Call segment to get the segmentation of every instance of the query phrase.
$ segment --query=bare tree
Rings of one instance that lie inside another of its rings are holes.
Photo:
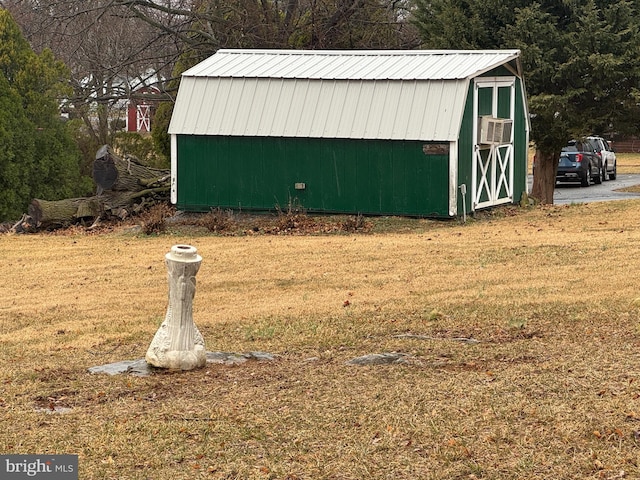
[[[97,145],[111,142],[115,124],[110,121],[120,117],[124,105],[123,100],[131,98],[135,88],[141,85],[154,85],[164,91],[165,80],[171,77],[172,68],[181,51],[180,43],[169,32],[159,30],[149,22],[132,15],[130,11],[107,0],[95,0],[81,1],[61,0],[57,1],[12,0],[1,2],[12,14],[22,29],[25,36],[36,51],[49,48],[69,66],[74,94],[67,100],[67,106],[75,116],[83,120],[89,133]],[[170,27],[174,18],[160,18],[160,12],[154,12],[148,17]]]
[[[133,89],[140,84],[155,84],[171,100],[177,88],[177,82],[170,81],[173,77],[222,48],[262,48],[355,49],[416,48],[421,42],[409,19],[410,0],[1,0],[0,4],[11,12],[34,49],[49,48],[68,65],[71,71],[74,94],[69,103],[75,115],[83,120],[96,145],[111,143],[113,130],[110,120],[118,117],[123,99],[131,98]]]

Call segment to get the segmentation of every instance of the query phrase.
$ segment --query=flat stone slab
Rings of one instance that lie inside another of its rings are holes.
[[[346,362],[347,365],[365,366],[370,365],[398,364],[407,362],[410,356],[407,354],[396,352],[392,352],[390,353],[383,353],[371,354],[354,358]]]
[[[111,363],[105,365],[90,367],[88,371],[95,374],[106,374],[110,375],[129,374],[136,376],[148,376],[158,371],[163,371],[167,369],[156,368],[147,363],[145,359],[138,359],[134,360],[127,360]],[[207,364],[214,364],[235,365],[244,363],[251,360],[258,361],[272,361],[276,359],[275,355],[265,352],[248,352],[244,353],[224,352],[217,351],[215,352],[206,352]]]
[[[152,374],[155,368],[150,365],[143,359],[138,359],[136,360],[126,360],[112,363],[100,366],[91,367],[88,369],[90,373],[104,373],[110,375],[115,375],[127,373],[136,376],[147,376]]]

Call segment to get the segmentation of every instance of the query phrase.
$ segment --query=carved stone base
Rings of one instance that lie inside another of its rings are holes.
[[[207,360],[204,339],[194,323],[192,315],[192,307],[196,284],[195,276],[200,266],[202,258],[198,255],[195,248],[187,245],[175,245],[165,257],[168,272],[169,292],[169,304],[165,318],[155,335],[147,352],[145,358],[148,363],[156,367],[185,370],[189,370],[206,365]]]
[[[166,319],[156,333],[147,351],[145,358],[148,363],[159,368],[164,368],[185,370],[189,370],[205,366],[207,362],[205,344],[202,336],[195,325],[193,325],[195,337],[193,347],[187,350],[174,350],[171,346],[171,339],[169,333],[170,329]],[[176,334],[183,336],[188,335],[184,332]]]

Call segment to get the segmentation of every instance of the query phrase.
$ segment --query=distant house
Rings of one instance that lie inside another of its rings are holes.
[[[517,202],[526,190],[529,119],[519,50],[473,51],[304,51],[279,50],[222,50],[183,73],[171,121],[172,201],[182,210],[207,211],[213,207],[266,211],[294,200],[310,212],[360,213],[378,215],[403,215],[450,218],[490,206]]]
[[[157,87],[151,86],[141,86],[133,91],[130,98],[127,103],[126,116],[126,122],[125,131],[130,132],[147,133],[151,132],[152,125],[151,124],[155,111],[157,105],[160,100],[161,91]]]

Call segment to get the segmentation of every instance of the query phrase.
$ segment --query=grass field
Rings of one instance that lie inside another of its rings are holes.
[[[57,234],[1,235],[0,332],[0,450],[4,453],[78,453],[81,479],[513,479],[640,478],[640,201],[520,209],[509,207],[482,214],[465,224],[414,219],[373,218],[371,233],[344,234],[215,236],[198,229],[175,226],[163,236],[145,236],[122,229],[98,235],[75,230]],[[166,310],[167,288],[163,255],[176,243],[192,244],[202,256],[193,315],[210,349],[234,352],[263,351],[278,355],[275,362],[250,362],[234,366],[213,364],[197,371],[160,373],[149,377],[94,375],[86,370],[92,366],[143,356]],[[405,352],[407,363],[360,367],[345,364],[361,354]]]
[[[618,172],[625,174],[636,174],[640,173],[640,155],[633,153],[620,153],[616,154],[618,165]]]

